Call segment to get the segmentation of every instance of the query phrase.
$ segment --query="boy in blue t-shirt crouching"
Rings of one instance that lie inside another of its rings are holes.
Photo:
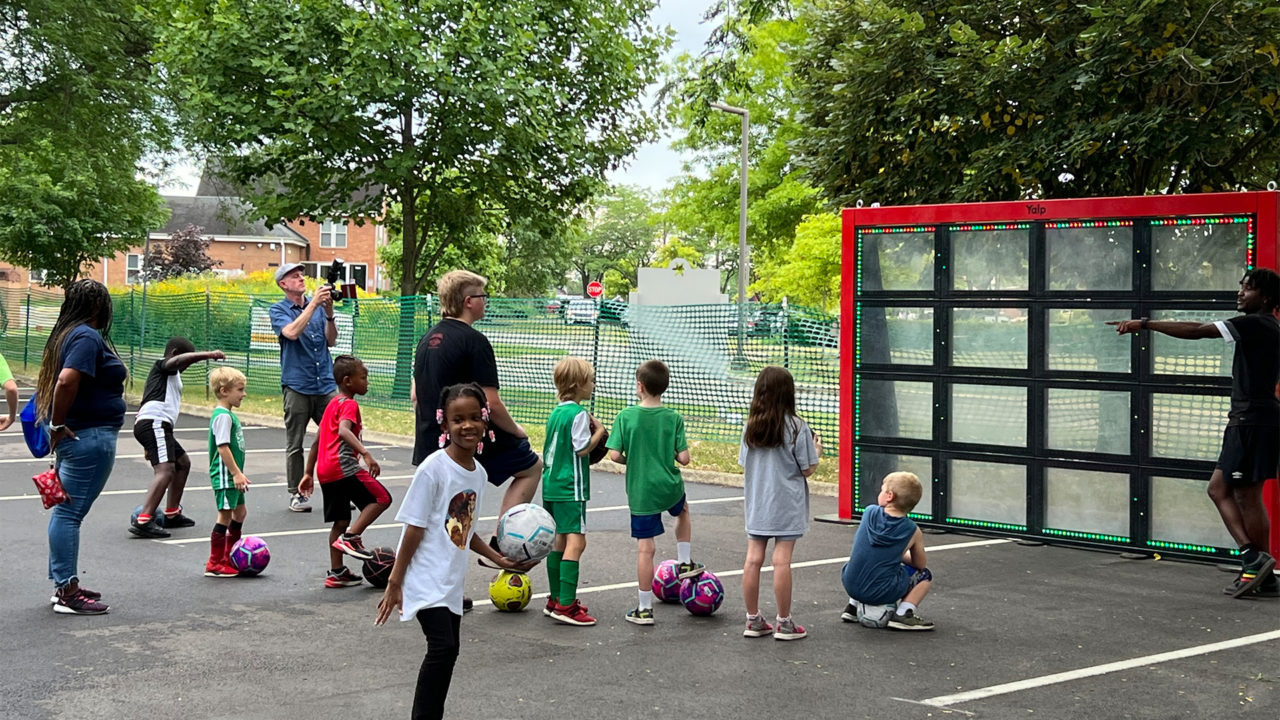
[[[896,606],[887,622],[888,627],[899,630],[932,630],[935,625],[916,614],[916,608],[930,590],[932,577],[927,565],[922,533],[914,522],[906,516],[917,504],[922,494],[922,486],[917,476],[908,472],[894,472],[885,477],[876,504],[865,508],[853,544],[850,559],[842,570],[842,582],[851,601],[841,616],[847,622],[863,621],[866,606]],[[867,618],[863,625],[885,627],[875,618]]]

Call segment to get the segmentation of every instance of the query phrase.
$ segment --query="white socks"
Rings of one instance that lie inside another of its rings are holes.
[[[691,542],[677,542],[677,561],[680,563],[687,563],[691,562]]]
[[[898,604],[895,612],[900,615],[906,615],[909,611],[913,611],[917,607],[912,603],[903,601]]]
[[[640,590],[638,593],[638,606],[640,610],[652,609],[653,605],[653,594],[652,590]]]

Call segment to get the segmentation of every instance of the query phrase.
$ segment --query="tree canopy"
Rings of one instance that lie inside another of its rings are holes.
[[[390,202],[399,205],[402,242],[399,272],[401,293],[416,294],[458,238],[497,234],[509,220],[530,221],[536,228],[566,217],[600,185],[605,174],[653,132],[654,123],[639,102],[667,39],[648,22],[653,0],[568,0],[556,3],[516,0],[498,5],[477,0],[433,0],[416,4],[389,0],[278,0],[250,3],[193,3],[180,0],[157,0],[164,41],[159,55],[171,74],[188,136],[199,150],[218,157],[223,172],[246,189],[245,198],[266,218],[379,217]]]
[[[669,190],[666,217],[676,232],[711,258],[713,266],[722,270],[723,289],[735,282],[738,269],[739,180],[741,118],[711,108],[709,102],[723,102],[750,111],[748,179],[748,243],[757,272],[775,261],[793,245],[796,227],[805,215],[821,210],[822,202],[818,192],[804,177],[791,146],[801,131],[790,66],[808,31],[792,14],[790,1],[719,3],[709,13],[720,22],[703,54],[681,56],[671,71],[667,91],[672,99],[667,120],[684,134],[675,146],[693,154],[688,173]]]
[[[169,147],[167,128],[156,91],[155,75],[148,59],[152,46],[152,33],[131,0],[103,0],[94,4],[64,0],[40,0],[25,2],[0,2],[0,259],[31,269],[44,271],[47,283],[65,286],[79,277],[85,264],[140,243],[148,231],[164,224],[166,213],[156,189],[140,176],[143,156]]]
[[[836,204],[848,206],[860,199],[890,204],[953,202],[1255,189],[1280,172],[1280,50],[1280,7],[1270,0],[1116,0],[1104,3],[990,0],[816,0],[802,16],[810,34],[796,66],[796,85],[804,129],[795,143],[811,180]]]

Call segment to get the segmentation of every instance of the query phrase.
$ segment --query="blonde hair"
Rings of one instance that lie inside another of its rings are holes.
[[[209,377],[209,382],[210,388],[215,396],[219,396],[221,390],[232,386],[238,383],[241,384],[246,384],[246,377],[242,372],[235,368],[227,366],[218,366],[211,371]]]
[[[590,363],[584,359],[573,356],[567,356],[559,361],[553,370],[553,377],[559,400],[575,400],[585,385],[594,380],[594,371]]]
[[[894,493],[893,504],[895,508],[903,512],[909,512],[914,508],[921,498],[923,491],[921,482],[917,476],[910,472],[901,471],[891,473],[884,478],[884,489]]]
[[[461,314],[468,290],[478,286],[482,291],[487,285],[487,279],[475,273],[464,270],[454,270],[443,275],[439,280],[437,286],[437,292],[443,315],[447,317],[457,317]]]

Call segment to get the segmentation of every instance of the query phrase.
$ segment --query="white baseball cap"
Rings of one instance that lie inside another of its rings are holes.
[[[287,274],[296,270],[304,268],[304,265],[300,263],[286,263],[277,269],[275,273],[275,280],[278,284]]]

